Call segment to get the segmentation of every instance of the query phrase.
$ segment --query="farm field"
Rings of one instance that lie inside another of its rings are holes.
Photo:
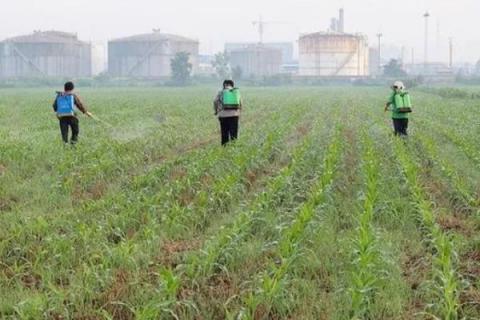
[[[57,121],[51,110],[54,89],[0,89],[0,319],[387,319],[480,319],[480,100],[471,95],[465,98],[450,97],[432,92],[411,91],[415,110],[411,120],[408,140],[392,137],[390,114],[382,111],[389,89],[352,87],[242,88],[246,107],[241,119],[240,140],[222,149],[212,103],[217,88],[177,88],[80,89],[79,93],[90,111],[109,124],[80,117],[80,143],[73,149],[62,145]]]

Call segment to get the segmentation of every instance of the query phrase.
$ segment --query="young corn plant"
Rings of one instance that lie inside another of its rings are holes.
[[[480,199],[477,199],[473,193],[470,186],[468,186],[467,181],[458,174],[458,170],[453,166],[451,162],[443,158],[439,154],[438,147],[434,140],[429,136],[425,134],[418,137],[421,142],[430,159],[432,159],[437,166],[441,171],[449,180],[458,195],[463,201],[467,205],[474,208],[480,206]]]
[[[441,132],[444,136],[460,148],[465,154],[469,158],[478,166],[480,166],[480,149],[477,144],[471,138],[471,131],[463,132],[463,126],[458,130],[452,128],[448,126],[441,126],[436,123],[429,121],[429,125],[434,128],[434,130]],[[473,127],[472,130],[476,130]],[[477,128],[478,131],[478,125]]]
[[[283,189],[303,160],[305,154],[313,144],[313,138],[311,135],[293,150],[290,162],[287,166],[281,169],[278,174],[269,180],[265,188],[246,210],[237,215],[232,224],[221,229],[219,234],[208,241],[201,255],[193,258],[195,262],[191,266],[190,274],[195,277],[202,276],[208,276],[212,274],[217,266],[219,258],[228,256],[228,251],[234,249],[239,241],[248,234],[254,220],[257,215],[261,215],[263,211],[272,206],[278,192]]]
[[[296,259],[300,253],[300,245],[306,228],[313,218],[315,213],[315,209],[324,201],[325,195],[332,183],[337,165],[339,161],[343,145],[340,139],[340,131],[339,129],[330,145],[323,162],[323,171],[314,185],[311,190],[308,198],[298,210],[295,218],[291,225],[284,231],[277,245],[278,254],[278,258],[270,264],[269,270],[259,276],[257,281],[253,282],[257,287],[245,298],[246,310],[242,310],[240,314],[245,319],[254,319],[257,309],[261,306],[266,310],[265,314],[269,315],[276,300],[280,294],[286,290],[285,285],[286,277],[292,264]]]
[[[354,241],[354,253],[352,277],[352,283],[349,289],[351,301],[351,308],[350,315],[351,319],[365,319],[369,318],[369,307],[374,301],[377,284],[379,278],[378,269],[379,260],[381,260],[380,253],[377,246],[377,239],[373,223],[374,212],[378,196],[378,181],[379,169],[378,156],[375,152],[372,140],[368,137],[366,133],[363,133],[362,145],[364,146],[363,166],[365,183],[365,198],[363,204],[363,210],[360,215],[358,220],[357,235]]]
[[[298,118],[296,116],[283,123],[280,127],[276,126],[276,130],[272,129],[267,131],[268,133],[264,139],[261,148],[258,144],[244,145],[235,145],[236,150],[232,161],[216,181],[208,188],[197,193],[195,197],[192,201],[193,206],[181,207],[182,213],[171,212],[167,215],[168,219],[176,222],[188,230],[193,226],[196,230],[201,230],[209,220],[210,216],[213,212],[218,213],[225,211],[234,200],[243,193],[238,188],[243,188],[244,184],[243,178],[248,170],[254,165],[258,163],[262,166],[267,165],[270,157],[281,145],[286,132],[290,129]]]
[[[456,268],[456,255],[453,242],[450,236],[444,233],[436,222],[430,201],[428,201],[424,191],[418,180],[417,164],[410,157],[404,142],[396,138],[393,142],[396,156],[402,168],[418,212],[418,219],[428,239],[428,243],[431,247],[434,257],[432,287],[435,300],[429,306],[431,310],[431,315],[440,319],[455,320],[459,318],[459,314],[460,302],[459,297],[461,289],[459,275]]]

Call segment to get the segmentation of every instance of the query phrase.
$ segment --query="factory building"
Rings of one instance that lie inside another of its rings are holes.
[[[111,76],[118,77],[161,78],[171,77],[171,61],[178,52],[187,52],[190,56],[190,62],[193,66],[193,74],[198,70],[199,42],[188,38],[176,35],[162,33],[155,29],[153,33],[147,34],[137,35],[110,41],[108,45],[108,71]]]
[[[290,64],[294,62],[294,47],[292,42],[268,42],[263,44],[263,46],[267,47],[281,50],[282,54],[282,64]],[[234,50],[243,49],[248,48],[257,44],[253,42],[238,42],[234,43],[225,43],[225,51],[229,54]]]
[[[280,73],[282,62],[282,50],[258,44],[256,45],[252,45],[242,48],[230,50],[230,64],[231,68],[240,68],[243,76],[249,78],[262,77],[275,75]]]
[[[10,38],[0,42],[0,79],[6,79],[51,77],[76,78],[83,77],[90,77],[92,72],[91,59],[91,44],[79,40],[76,34],[54,31],[35,31],[34,33],[27,35]]]

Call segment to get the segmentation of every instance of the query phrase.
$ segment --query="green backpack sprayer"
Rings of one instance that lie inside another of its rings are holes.
[[[237,109],[240,107],[241,101],[241,97],[240,92],[238,88],[234,88],[232,89],[224,89],[222,95],[222,104],[224,109]]]
[[[410,96],[408,92],[400,92],[395,94],[394,98],[395,106],[398,112],[401,113],[411,113],[412,111],[412,105]]]

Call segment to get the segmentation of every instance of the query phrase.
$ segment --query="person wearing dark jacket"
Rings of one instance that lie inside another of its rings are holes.
[[[70,143],[73,145],[78,142],[79,128],[79,121],[77,115],[76,109],[80,110],[84,114],[91,117],[92,115],[85,107],[78,96],[73,92],[74,88],[74,84],[71,81],[64,84],[64,92],[57,92],[57,96],[53,104],[53,108],[59,120],[60,128],[62,139],[66,145],[69,141],[68,136],[70,127],[72,133]]]
[[[223,83],[223,88],[217,95],[214,101],[214,113],[219,119],[221,130],[221,144],[225,146],[229,142],[237,139],[238,136],[239,120],[243,104],[239,89],[235,87],[234,80],[225,80]]]

